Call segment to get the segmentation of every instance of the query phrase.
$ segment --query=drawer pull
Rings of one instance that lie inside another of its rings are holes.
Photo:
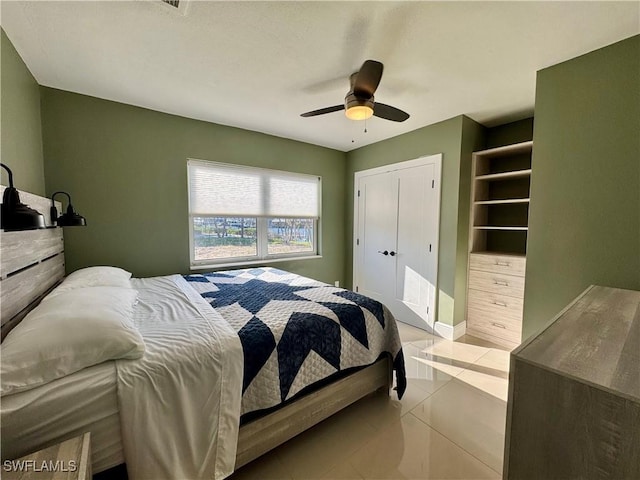
[[[494,305],[499,306],[505,307],[509,306],[507,304],[502,302],[492,301],[491,303]]]
[[[492,325],[499,328],[506,329],[506,326],[503,324],[495,322],[491,322]]]
[[[497,266],[501,266],[508,267],[512,264],[508,262],[506,262],[496,261],[495,264]]]
[[[509,285],[509,283],[504,281],[502,281],[494,280],[494,285],[506,286],[507,288]]]

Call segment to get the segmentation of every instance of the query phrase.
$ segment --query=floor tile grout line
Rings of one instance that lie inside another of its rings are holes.
[[[464,451],[499,475],[502,475],[502,473],[496,470],[478,457],[448,436],[443,432],[434,427],[435,426],[430,425],[414,414],[410,411],[409,413],[415,418],[423,424],[437,432],[448,440],[452,443],[460,448]]]
[[[338,467],[343,462],[347,460],[370,441],[372,437],[376,435],[379,430],[368,421],[364,420],[364,425],[368,427],[371,431],[371,437],[365,437],[364,442],[354,442],[360,445],[353,448],[348,448],[344,457],[336,463],[332,463],[321,471],[313,473],[319,474],[319,479],[322,479],[324,475],[325,475],[334,468]],[[319,432],[317,435],[321,437],[326,437],[330,434],[326,432]],[[292,472],[291,477],[292,480],[296,480],[297,478]],[[336,412],[335,416],[345,412]],[[285,463],[283,459],[279,457],[282,463]],[[355,402],[349,406],[355,405]],[[359,400],[364,400],[364,396],[363,398]],[[330,417],[324,421],[329,420]]]
[[[427,352],[427,348],[423,348],[423,346],[410,343],[412,347],[420,349],[422,353],[434,356],[440,356],[438,357],[448,358],[451,360],[466,364],[467,365],[472,365],[478,362],[482,358],[489,352],[485,352],[474,360],[470,361],[459,360],[454,358],[449,357],[428,351]],[[486,348],[484,347],[476,347],[479,348]],[[448,340],[443,340],[446,341]],[[463,367],[458,367],[461,368]]]
[[[351,458],[352,458],[361,450],[375,440],[375,436],[373,436],[357,449],[352,452],[346,460],[347,462],[355,471],[360,477],[361,480],[366,480],[367,476],[366,478],[363,473],[352,463],[351,462]],[[380,434],[376,431],[376,435]],[[398,421],[400,420],[395,420]]]
[[[495,366],[479,365],[480,360],[490,353],[491,352],[486,352],[488,353],[484,355],[479,359],[475,362],[474,362],[469,365],[475,365],[486,368],[491,369],[502,371],[508,374],[509,372],[510,365],[507,365],[507,370],[502,370],[503,365]]]
[[[366,480],[367,477],[351,462],[351,458],[352,458],[359,452],[373,442],[376,438],[384,429],[388,429],[393,422],[400,422],[400,419],[405,415],[401,415],[400,417],[382,428],[376,431],[374,435],[362,444],[356,449],[351,452],[349,456],[346,460],[348,464],[352,467],[361,478],[361,480]]]
[[[507,404],[506,400],[505,400],[490,393],[480,388],[475,386],[461,378],[460,378],[465,372],[469,372],[470,374],[479,373],[483,373],[469,368],[465,368],[459,374],[454,376],[454,378],[463,383],[476,389],[479,393],[488,398],[493,399],[497,399]],[[486,354],[481,357],[475,362],[468,365],[477,365],[480,360],[486,355],[491,352],[487,352]],[[507,378],[502,380],[507,380],[507,387],[508,385],[508,376],[509,372],[507,370]],[[490,350],[496,350],[495,348]],[[492,366],[487,368],[493,368]],[[482,365],[479,366],[483,367]]]
[[[449,375],[451,378],[442,384],[433,391],[429,396],[432,396],[437,392],[456,378],[457,377]]]
[[[347,460],[347,462],[352,469],[356,472],[359,477],[359,480],[367,480],[367,477],[360,472],[352,462],[351,464],[351,460]]]
[[[416,383],[417,384],[413,384],[414,387],[417,388],[423,392],[428,393],[428,396],[430,396],[437,391],[437,390],[442,387],[435,388],[437,389],[432,391],[426,389],[423,387],[422,387]],[[408,385],[410,381],[411,383],[411,379],[407,379],[407,383]],[[452,380],[454,377],[450,378],[452,379],[446,381],[445,384]],[[420,380],[422,379],[417,379]]]
[[[494,351],[501,351],[501,350],[493,348],[490,348],[490,349],[478,359],[474,362],[472,362],[473,365],[477,364],[480,360]],[[491,366],[490,368],[492,368]]]
[[[457,367],[461,370],[455,375],[447,373],[450,378],[431,391],[414,382],[413,386],[422,393],[427,395],[416,404],[379,430],[366,419],[366,423],[369,427],[375,430],[377,434],[385,428],[389,428],[394,422],[398,422],[408,414],[410,414],[422,424],[436,432],[447,440],[498,475],[500,475],[500,473],[459,444],[454,439],[450,438],[444,433],[424,421],[412,412],[424,402],[435,394],[439,392],[453,380],[461,381],[459,377],[469,370],[469,366],[477,364],[483,358],[491,352],[494,348],[470,344],[478,348],[486,349],[487,350],[473,361],[463,362],[465,367]],[[359,452],[370,444],[374,440],[374,436],[360,443],[350,454],[340,461],[321,473],[321,478],[333,469],[344,465],[348,465],[358,477],[361,480],[366,480],[367,477],[353,464],[351,459]],[[448,340],[435,336],[431,335],[425,332],[428,336],[421,339],[417,339],[409,341],[402,341],[402,346],[410,345],[417,348],[424,347],[424,341],[431,341],[435,344]],[[296,480],[298,479],[284,462],[279,452],[275,452],[281,465],[284,467],[285,472],[290,480]],[[411,385],[411,379],[407,379]],[[432,353],[433,356],[438,356]]]

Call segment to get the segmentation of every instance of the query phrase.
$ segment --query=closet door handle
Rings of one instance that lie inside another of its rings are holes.
[[[389,253],[391,256],[395,256],[396,254],[396,252],[392,251]]]
[[[385,251],[378,251],[378,253],[380,253],[386,256],[390,254],[389,253],[386,249]],[[392,254],[393,255],[394,255],[393,251]]]

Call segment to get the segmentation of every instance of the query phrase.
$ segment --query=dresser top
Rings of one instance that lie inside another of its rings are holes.
[[[640,292],[597,286],[591,286],[540,332],[528,340],[512,353],[513,358],[524,361],[626,397],[636,402],[640,401]]]

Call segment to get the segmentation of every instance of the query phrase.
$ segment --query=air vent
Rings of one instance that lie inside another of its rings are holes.
[[[186,15],[189,6],[191,2],[188,0],[163,0],[157,1],[157,3],[153,2],[167,9],[182,15]]]

